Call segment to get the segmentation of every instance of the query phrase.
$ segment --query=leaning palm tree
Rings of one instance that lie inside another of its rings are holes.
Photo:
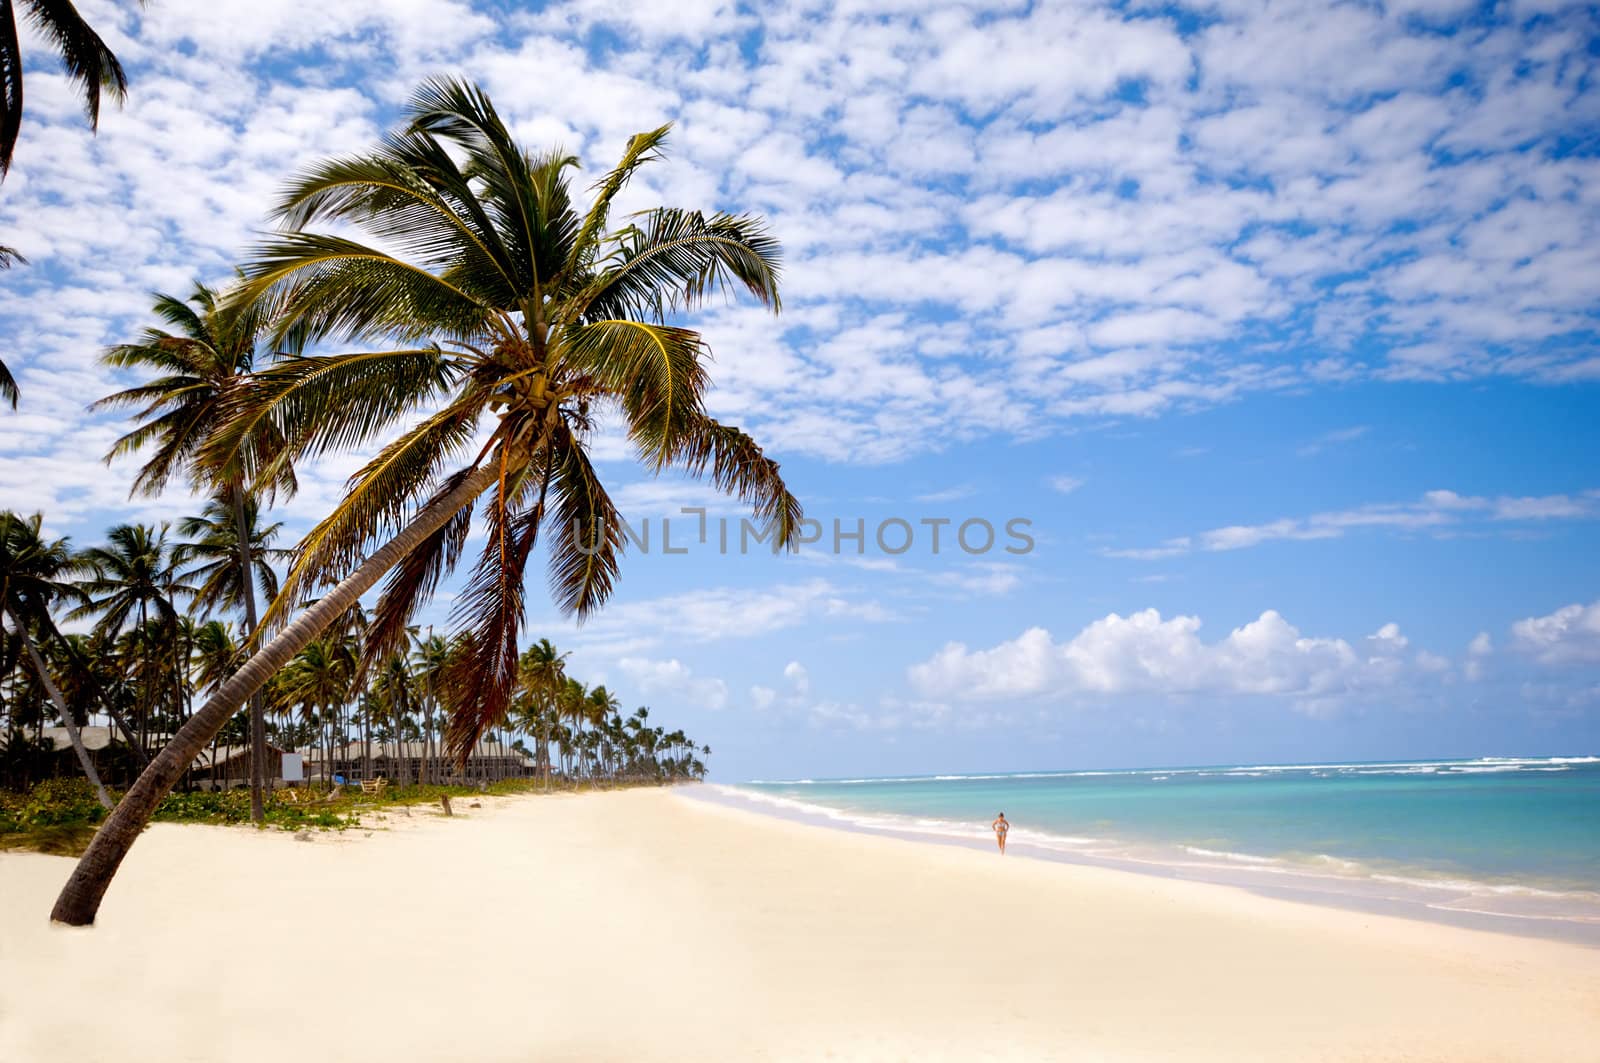
[[[657,156],[667,128],[633,136],[619,166],[600,179],[587,212],[576,208],[568,183],[575,160],[559,153],[530,154],[516,144],[484,93],[466,82],[425,82],[408,104],[409,122],[372,153],[327,162],[294,180],[277,210],[289,230],[266,242],[248,263],[239,305],[278,304],[277,333],[310,341],[371,340],[361,352],[291,359],[262,373],[239,398],[231,424],[205,444],[211,459],[258,446],[264,425],[274,425],[286,443],[281,454],[259,463],[257,477],[270,479],[279,462],[390,440],[352,479],[340,505],[308,534],[266,619],[282,628],[194,716],[140,777],[95,837],[58,899],[52,918],[75,925],[90,923],[122,858],[190,758],[251,694],[391,570],[366,639],[366,658],[381,660],[402,646],[413,617],[461,555],[482,493],[487,547],[458,599],[454,619],[474,636],[474,660],[449,674],[452,750],[461,757],[503,712],[514,687],[526,567],[548,519],[556,525],[544,539],[556,601],[565,613],[586,617],[608,599],[623,542],[615,509],[589,458],[588,445],[598,415],[615,412],[647,468],[701,475],[753,505],[777,547],[793,547],[802,511],[771,460],[744,431],[715,421],[704,411],[708,350],[700,335],[665,320],[719,292],[741,286],[774,311],[778,305],[778,246],[758,218],[663,208],[636,215],[618,231],[608,229],[611,203],[637,169]],[[372,234],[375,244],[305,230],[324,221]],[[288,623],[295,605],[328,583],[337,585]],[[392,427],[418,415],[421,419],[395,436]]]
[[[119,62],[97,33],[83,20],[69,0],[17,0],[33,26],[59,49],[68,77],[78,84],[91,128],[97,129],[101,91],[120,104],[126,96],[127,80]],[[18,29],[12,0],[0,0],[0,179],[9,171],[23,113],[23,67]]]
[[[0,614],[10,619],[34,670],[61,719],[79,763],[105,809],[113,806],[83,743],[77,721],[50,672],[29,630],[31,626],[60,639],[48,610],[53,603],[81,599],[82,591],[67,577],[76,565],[66,539],[48,540],[41,533],[42,515],[36,514],[27,519],[9,511],[0,512]]]
[[[274,307],[268,299],[240,308],[225,307],[219,291],[199,282],[187,300],[155,292],[153,311],[169,328],[147,328],[136,342],[113,346],[102,357],[107,366],[151,372],[155,378],[97,401],[91,409],[133,408],[137,426],[114,443],[105,461],[147,450],[148,456],[133,482],[131,494],[158,495],[176,475],[214,496],[204,516],[211,545],[226,545],[223,525],[231,508],[235,564],[225,565],[216,549],[205,554],[217,566],[209,572],[225,585],[228,605],[242,610],[245,640],[254,639],[258,628],[256,581],[261,580],[269,598],[276,594],[276,580],[270,567],[259,562],[254,526],[259,492],[245,489],[256,470],[242,462],[246,453],[261,461],[278,455],[282,441],[270,423],[256,430],[248,448],[235,447],[217,462],[200,459],[204,442],[217,430],[249,380]],[[266,734],[263,698],[257,696],[250,701],[250,789],[253,822],[264,821]],[[292,462],[277,462],[265,492],[292,494],[296,487]],[[184,535],[197,535],[200,531],[180,529]]]

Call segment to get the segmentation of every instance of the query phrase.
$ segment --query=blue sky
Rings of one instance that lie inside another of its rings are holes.
[[[284,176],[315,158],[371,144],[421,76],[454,71],[481,81],[529,145],[564,144],[594,172],[614,159],[632,132],[675,121],[669,159],[628,190],[632,206],[669,203],[764,212],[787,248],[783,316],[719,305],[697,317],[717,356],[712,411],[762,439],[820,523],[1027,518],[1036,544],[1029,554],[930,552],[926,533],[900,556],[806,548],[799,557],[633,554],[607,613],[576,630],[535,595],[531,628],[572,651],[574,668],[704,738],[720,778],[1600,750],[1600,349],[1599,21],[1593,8],[1550,2],[1100,4],[587,2],[528,7],[429,0],[262,4],[160,0],[143,12],[101,1],[80,4],[128,63],[133,96],[91,139],[58,72],[35,41],[18,163],[0,193],[0,235],[34,262],[1,278],[0,318],[25,405],[0,417],[0,505],[46,513],[52,530],[87,544],[118,519],[169,519],[195,509],[193,499],[125,500],[129,470],[97,463],[118,425],[82,409],[114,385],[95,355],[147,323],[148,291],[225,280]],[[642,477],[613,433],[595,441],[625,515],[692,531],[684,505],[738,514],[698,486]],[[305,491],[278,515],[299,531],[325,511],[362,455],[340,455],[304,472]]]

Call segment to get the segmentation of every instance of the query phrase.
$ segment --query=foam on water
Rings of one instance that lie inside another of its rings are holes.
[[[757,783],[712,788],[721,798],[820,823],[957,844],[993,846],[988,820],[1001,807],[1013,821],[1010,841],[1014,852],[1253,887],[1307,897],[1402,903],[1439,912],[1600,926],[1600,830],[1592,811],[1600,800],[1600,756],[1488,756],[1476,759],[954,774]]]

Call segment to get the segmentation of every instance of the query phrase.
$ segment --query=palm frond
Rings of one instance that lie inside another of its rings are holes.
[[[436,139],[412,132],[388,136],[383,149],[372,154],[329,160],[296,177],[274,211],[284,224],[299,230],[323,218],[354,222],[431,269],[450,269],[475,297],[502,305],[522,292],[515,268],[491,222],[456,163]]]
[[[788,489],[780,474],[779,464],[766,456],[753,439],[736,427],[724,425],[709,417],[699,417],[683,436],[668,462],[698,476],[708,475],[714,486],[748,503],[773,532],[774,549],[798,549],[797,535],[803,515],[801,503]]]
[[[373,542],[399,530],[438,476],[441,465],[457,457],[472,437],[482,401],[471,394],[428,418],[389,445],[349,480],[346,495],[335,509],[312,529],[297,547],[297,557],[261,622],[263,631],[279,621],[304,593],[328,579],[343,578]]]
[[[232,298],[241,302],[280,297],[284,306],[274,326],[274,340],[293,333],[307,343],[319,340],[387,336],[406,343],[445,337],[470,340],[494,323],[492,308],[483,299],[457,284],[456,269],[441,276],[368,245],[336,236],[293,232],[276,235],[258,247],[244,267],[244,279]]]
[[[616,580],[622,534],[618,515],[577,438],[563,424],[552,433],[551,474],[549,488],[555,499],[550,517],[556,522],[556,533],[549,539],[551,591],[561,611],[584,619],[608,599]]]
[[[633,135],[630,139],[619,164],[594,185],[596,196],[573,243],[566,269],[567,275],[577,275],[599,246],[609,220],[609,211],[612,203],[641,165],[663,158],[661,147],[673,125],[669,123],[654,130]]]
[[[415,349],[290,358],[253,375],[246,386],[231,396],[223,424],[206,439],[199,458],[209,465],[224,464],[242,450],[252,457],[244,467],[276,474],[275,465],[334,450],[364,446],[411,411],[443,395],[458,378],[458,364],[437,347]],[[281,441],[278,455],[254,453],[266,437]]]
[[[19,37],[12,4],[8,2],[0,5],[0,179],[8,173],[20,129],[24,99],[23,71]]]
[[[708,381],[704,364],[709,354],[697,331],[632,320],[618,319],[598,321],[573,328],[564,336],[563,351],[566,363],[599,383],[604,390],[620,400],[628,423],[630,436],[644,458],[659,468],[670,458],[677,438],[702,412],[702,395]]]
[[[102,90],[119,104],[126,98],[127,79],[119,61],[100,37],[82,18],[69,0],[28,0],[29,22],[59,49],[68,76],[78,83],[84,98],[85,111],[91,127],[97,129]]]
[[[504,240],[526,294],[530,292],[536,297],[563,268],[578,224],[567,195],[563,171],[578,164],[576,158],[557,150],[533,159],[518,146],[485,93],[474,84],[459,79],[439,78],[426,80],[414,94],[407,108],[413,130],[437,136],[462,147],[469,161],[464,173],[479,186],[478,195]]]
[[[571,310],[586,319],[647,316],[659,321],[671,313],[697,308],[709,293],[720,290],[730,294],[735,284],[743,287],[776,313],[780,308],[778,285],[781,271],[779,245],[760,219],[749,216],[661,208],[646,213],[615,237],[615,246],[585,291],[573,300]]]
[[[14,378],[3,361],[0,361],[0,400],[7,400],[13,409],[17,408],[20,396],[19,390]]]

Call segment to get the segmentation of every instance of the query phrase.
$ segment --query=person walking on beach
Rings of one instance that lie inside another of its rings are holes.
[[[1005,855],[1007,833],[1011,829],[1003,810],[992,823],[992,827],[995,832],[1000,855]]]

